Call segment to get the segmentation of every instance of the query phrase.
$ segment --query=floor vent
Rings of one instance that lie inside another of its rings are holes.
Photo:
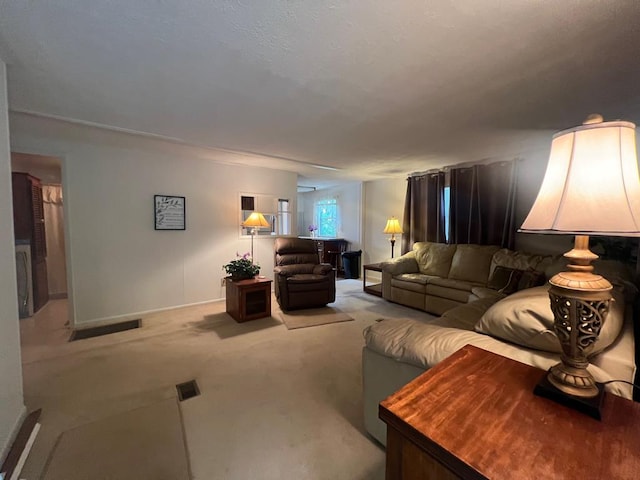
[[[190,380],[190,381],[176,385],[176,387],[178,394],[179,400],[182,401],[198,396],[200,393],[196,380]]]
[[[96,337],[138,328],[141,328],[141,319],[132,320],[108,325],[77,330],[73,332],[69,340],[72,341]]]

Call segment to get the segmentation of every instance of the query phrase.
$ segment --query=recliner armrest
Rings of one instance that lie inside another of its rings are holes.
[[[333,270],[333,266],[332,265],[327,263],[322,263],[324,264],[319,264],[314,266],[313,271],[312,273],[315,274],[326,275]]]
[[[276,266],[274,269],[274,273],[278,275],[287,277],[292,276],[298,274],[307,274],[314,273],[314,268],[318,265],[312,264],[293,264],[291,265]]]

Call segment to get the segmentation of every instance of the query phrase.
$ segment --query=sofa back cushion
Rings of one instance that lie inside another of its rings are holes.
[[[531,254],[523,252],[514,251],[504,248],[502,248],[495,252],[491,264],[491,275],[498,266],[523,271],[532,270],[543,271],[546,266],[546,263],[550,263],[551,256],[545,256],[537,254]]]
[[[456,251],[456,245],[451,245],[439,243],[421,242],[417,242],[414,246],[414,250],[416,255],[416,259],[420,273],[427,275],[446,278],[450,270],[453,257]]]
[[[493,255],[499,250],[499,246],[486,245],[458,244],[451,263],[451,267],[448,274],[448,278],[465,281],[480,285],[487,285]]]

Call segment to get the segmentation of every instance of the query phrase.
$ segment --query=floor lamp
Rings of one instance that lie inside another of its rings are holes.
[[[402,234],[403,232],[398,220],[396,217],[392,217],[388,219],[385,227],[383,233],[387,234],[391,234],[390,242],[391,244],[391,258],[395,257],[394,256],[395,234]]]
[[[598,115],[591,115],[583,125],[560,132],[553,137],[547,169],[538,195],[520,231],[531,233],[575,235],[575,247],[564,255],[568,260],[567,271],[559,273],[551,278],[549,292],[551,307],[554,317],[554,330],[562,347],[561,362],[551,368],[536,388],[535,393],[572,407],[599,419],[603,388],[587,370],[589,363],[588,358],[608,314],[612,287],[609,281],[593,272],[592,261],[599,257],[589,250],[589,235],[640,237],[640,186],[635,139],[635,127],[633,123],[620,121],[606,122]]]
[[[251,255],[252,263],[254,263],[254,236],[257,229],[263,228],[270,227],[269,223],[263,215],[262,213],[257,212],[253,211],[250,215],[241,225],[246,228],[250,228],[251,240]]]

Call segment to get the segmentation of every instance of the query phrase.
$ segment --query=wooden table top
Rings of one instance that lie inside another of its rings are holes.
[[[607,393],[604,400],[602,422],[532,393],[544,371],[468,345],[414,380],[380,404],[380,418],[461,476],[468,478],[515,479],[640,479],[640,404]]]
[[[264,277],[256,277],[249,279],[235,280],[237,281],[231,280],[231,277],[226,277],[230,282],[236,285],[241,286],[248,286],[265,283],[269,283],[273,281],[272,280],[268,278]]]

